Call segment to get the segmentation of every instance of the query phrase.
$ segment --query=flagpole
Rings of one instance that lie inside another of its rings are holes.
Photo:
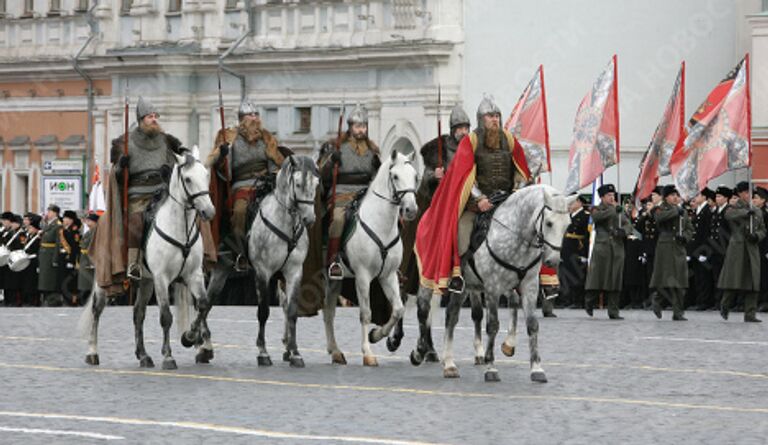
[[[750,210],[754,210],[752,198],[753,194],[752,165],[752,137],[751,133],[752,127],[751,104],[750,79],[750,67],[749,52],[745,56],[746,91],[747,105],[747,131],[748,153],[748,170],[749,192],[749,202]],[[753,215],[750,215],[749,224],[750,222],[750,234],[754,234],[753,219]]]
[[[617,192],[618,204],[623,208],[621,200],[620,150],[619,130],[620,124],[619,118],[618,97],[618,86],[617,63],[617,55],[613,54],[613,64],[614,76],[613,80],[614,104],[614,111],[616,126],[616,154],[617,176]],[[617,212],[618,224],[618,228],[621,228],[621,212]]]

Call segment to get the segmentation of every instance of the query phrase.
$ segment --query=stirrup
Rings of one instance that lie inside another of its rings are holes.
[[[338,261],[333,261],[328,268],[328,276],[330,280],[338,281],[343,280],[344,276],[343,275],[343,270],[341,266]]]
[[[448,290],[449,292],[456,293],[460,294],[464,292],[465,286],[465,281],[462,276],[453,277],[449,283]]]
[[[233,264],[235,272],[242,272],[247,271],[249,267],[249,263],[247,257],[242,254],[238,254]]]
[[[126,274],[129,279],[136,281],[140,281],[142,278],[142,270],[138,263],[131,263],[128,267]]]

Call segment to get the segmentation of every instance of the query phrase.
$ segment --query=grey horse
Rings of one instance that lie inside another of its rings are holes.
[[[158,205],[154,220],[149,230],[145,245],[152,247],[145,250],[142,273],[134,309],[136,355],[141,367],[154,367],[154,363],[146,351],[144,344],[143,326],[147,304],[154,290],[160,310],[160,321],[163,331],[162,353],[164,357],[162,369],[176,369],[177,365],[171,353],[170,340],[170,329],[173,319],[170,308],[169,292],[174,291],[178,317],[177,326],[181,335],[181,343],[188,347],[195,345],[199,347],[196,362],[207,363],[214,355],[206,319],[210,306],[205,289],[203,270],[203,243],[196,219],[211,220],[215,214],[215,209],[209,195],[209,172],[199,160],[199,152],[196,145],[190,154],[177,156],[169,182],[167,195]],[[97,345],[99,319],[106,303],[107,296],[104,290],[94,283],[94,289],[81,317],[79,326],[82,333],[89,336],[89,351],[85,362],[92,365],[99,365]],[[190,292],[196,301],[197,316],[193,324],[189,324]]]
[[[459,372],[453,357],[453,337],[462,303],[468,295],[472,304],[472,316],[474,323],[474,338],[475,360],[476,365],[486,364],[485,381],[499,381],[498,371],[494,366],[493,346],[499,329],[498,306],[500,296],[505,295],[510,299],[511,316],[509,333],[501,348],[504,355],[513,356],[516,339],[517,311],[521,297],[529,338],[531,380],[542,383],[547,381],[538,351],[538,321],[535,316],[536,303],[539,292],[539,271],[542,263],[555,268],[559,263],[561,243],[570,220],[568,206],[576,197],[566,197],[549,185],[532,185],[513,193],[495,212],[486,239],[472,257],[464,256],[461,265],[466,284],[464,293],[452,293],[446,311],[446,328],[444,340],[443,365],[444,378],[459,378]],[[412,364],[419,365],[430,350],[431,343],[426,336],[429,332],[425,315],[419,314],[420,338],[411,355]],[[422,287],[419,291],[418,300],[420,312],[428,312],[433,291]],[[483,347],[481,333],[483,295],[487,310],[487,346]]]
[[[407,220],[413,219],[417,212],[415,190],[418,183],[418,174],[413,164],[414,154],[404,155],[395,150],[384,160],[361,202],[355,230],[344,247],[349,266],[344,265],[344,276],[354,276],[360,312],[363,361],[364,366],[377,366],[378,362],[371,349],[370,343],[375,343],[388,335],[404,313],[397,273],[402,257],[402,243],[399,236],[398,219],[401,214]],[[341,282],[328,280],[326,276],[326,298],[323,311],[328,351],[331,355],[333,364],[346,364],[346,360],[336,342],[333,324],[337,300],[341,290]],[[372,316],[369,291],[372,280],[378,280],[392,308],[392,316],[383,326],[368,330]]]
[[[275,292],[279,293],[285,316],[285,329],[283,339],[285,349],[283,360],[289,362],[292,367],[304,367],[304,362],[297,348],[296,327],[303,264],[308,251],[309,243],[306,227],[315,222],[314,202],[319,180],[319,173],[313,160],[309,157],[292,155],[287,158],[277,176],[275,190],[264,198],[248,234],[248,256],[253,267],[258,300],[258,313],[259,329],[257,341],[259,366],[270,366],[272,362],[266,348],[265,333],[271,298]],[[282,273],[285,283],[285,292],[279,291],[278,273]]]

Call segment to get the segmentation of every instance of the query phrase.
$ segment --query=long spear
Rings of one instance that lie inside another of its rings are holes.
[[[437,113],[437,168],[443,168],[443,145],[441,123],[441,85],[438,85],[438,90]]]
[[[133,304],[132,300],[130,280],[127,276],[128,258],[129,221],[129,208],[128,195],[129,173],[129,167],[125,166],[123,170],[123,194],[122,198],[123,210],[123,234],[124,238],[122,255],[126,269],[126,278],[124,286],[129,296],[129,304]],[[129,131],[129,81],[126,79],[126,84],[124,104],[124,127],[123,156],[128,157]]]
[[[221,72],[220,68],[217,72],[218,80],[218,97],[219,105],[220,127],[220,134],[226,143],[226,129],[224,111],[224,107],[221,83]],[[225,168],[227,172],[227,176],[226,180],[227,184],[227,201],[232,202],[232,173],[231,169],[234,162],[224,161],[226,163]],[[234,150],[230,150],[230,157],[234,160]]]
[[[329,203],[329,211],[333,213],[333,209],[335,206],[335,200],[336,190],[338,171],[338,163],[334,163],[331,190],[331,194],[328,201]],[[337,136],[335,143],[335,149],[337,152],[340,151],[342,135],[342,130],[343,118],[345,111],[345,104],[342,99],[342,102],[338,119]]]

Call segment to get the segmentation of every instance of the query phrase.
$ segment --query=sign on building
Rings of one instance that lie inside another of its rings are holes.
[[[51,204],[57,204],[62,210],[72,210],[79,211],[83,209],[82,177],[76,176],[44,176],[42,180],[42,208],[45,209]]]
[[[84,164],[82,159],[51,159],[53,160],[44,161],[43,166],[43,175],[68,175],[81,176],[83,173]]]

